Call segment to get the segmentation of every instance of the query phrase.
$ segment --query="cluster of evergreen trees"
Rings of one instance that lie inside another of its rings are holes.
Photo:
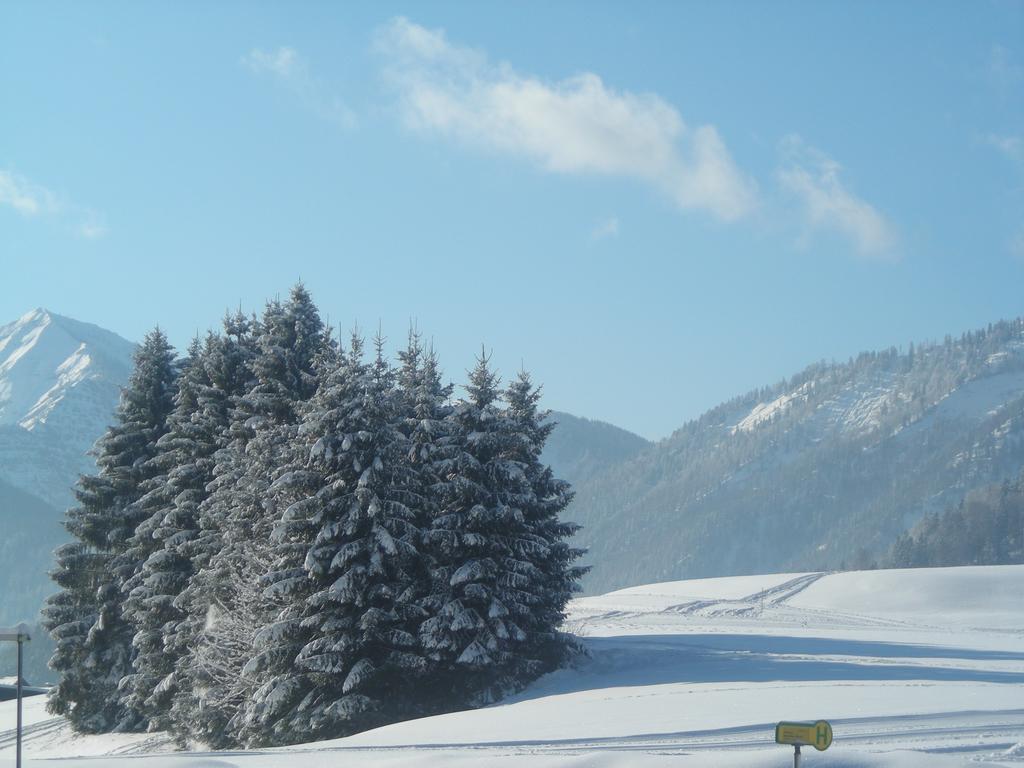
[[[44,622],[57,644],[50,666],[60,675],[49,706],[83,732],[158,728],[213,747],[284,744],[338,736],[406,717],[485,703],[559,664],[572,647],[558,631],[566,604],[584,570],[572,563],[582,554],[567,543],[577,527],[558,518],[573,494],[538,458],[552,427],[538,407],[538,391],[523,372],[503,391],[483,356],[470,374],[464,398],[454,403],[433,355],[414,332],[395,366],[384,357],[380,338],[369,362],[357,334],[345,346],[333,341],[308,293],[300,284],[285,302],[270,302],[259,320],[235,314],[178,362],[163,332],[151,331],[140,348],[113,425],[95,446],[98,474],[81,477],[66,524],[74,540],[58,550],[54,578],[61,589],[44,608]]]
[[[1013,564],[1024,563],[1024,472],[1016,479],[972,491],[957,505],[940,514],[928,513],[912,530],[899,536],[892,546],[887,559],[890,567],[916,567]]]

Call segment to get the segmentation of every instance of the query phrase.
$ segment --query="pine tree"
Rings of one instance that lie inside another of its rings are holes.
[[[236,403],[229,428],[230,443],[218,453],[210,495],[204,504],[205,527],[215,530],[216,549],[190,583],[184,600],[189,604],[190,626],[199,629],[186,661],[191,679],[175,720],[186,734],[215,746],[236,744],[244,708],[254,691],[253,681],[242,672],[253,653],[253,637],[273,617],[259,581],[272,569],[272,551],[269,539],[277,515],[267,489],[288,459],[290,443],[295,439],[301,404],[315,393],[323,358],[330,355],[331,340],[307,291],[297,284],[286,303],[269,302],[261,321],[252,366],[256,384]]]
[[[180,529],[165,540],[167,549],[177,554],[176,563],[187,564],[188,575],[185,584],[171,605],[178,614],[178,620],[164,629],[164,647],[174,664],[173,677],[161,680],[171,700],[169,717],[172,730],[180,737],[210,739],[224,725],[201,711],[202,689],[217,678],[215,672],[204,664],[208,657],[196,653],[196,645],[206,623],[209,600],[206,590],[212,580],[199,577],[209,575],[208,569],[211,559],[221,548],[222,509],[210,505],[212,492],[219,488],[222,493],[236,482],[235,463],[226,457],[234,447],[232,427],[238,425],[233,421],[240,399],[254,386],[253,361],[257,323],[240,312],[224,318],[224,335],[215,338],[204,360],[209,386],[201,388],[198,398],[199,410],[196,426],[200,431],[194,444],[196,477],[182,477],[191,487],[191,492],[180,498],[168,522]]]
[[[539,409],[540,389],[533,387],[529,374],[522,370],[506,391],[507,411],[513,438],[509,458],[520,466],[527,484],[515,501],[523,512],[529,533],[520,544],[513,567],[516,572],[538,579],[540,590],[531,585],[530,592],[536,591],[541,599],[524,620],[530,655],[540,659],[548,668],[564,660],[565,653],[572,650],[557,630],[564,620],[566,604],[579,589],[579,582],[589,568],[571,565],[586,552],[567,543],[579,529],[579,525],[561,520],[559,516],[573,499],[573,493],[569,484],[554,477],[552,469],[540,460],[544,445],[556,425],[550,418],[550,413]]]
[[[395,396],[400,428],[408,449],[409,478],[417,506],[415,510],[416,526],[426,531],[438,515],[440,499],[444,488],[441,476],[443,460],[454,455],[454,444],[449,433],[450,398],[453,387],[442,383],[436,356],[433,349],[424,349],[420,336],[414,329],[410,329],[406,349],[397,353],[401,364],[396,372],[396,389]],[[430,562],[425,557],[420,559],[424,570],[419,576],[424,596],[429,595]]]
[[[143,466],[149,477],[140,487],[141,497],[131,505],[131,514],[141,520],[128,542],[126,550],[113,564],[113,569],[122,583],[123,615],[133,628],[133,673],[122,678],[119,688],[127,707],[140,714],[150,728],[156,726],[151,717],[159,714],[159,709],[146,703],[162,677],[156,677],[152,667],[160,663],[163,642],[161,608],[152,598],[166,590],[157,584],[146,563],[163,546],[155,535],[176,494],[168,476],[184,459],[180,428],[196,408],[194,375],[201,367],[198,360],[201,349],[198,339],[193,339],[181,364],[173,410],[167,419],[167,432],[157,441],[155,453]]]
[[[150,730],[167,730],[171,724],[171,705],[178,687],[177,664],[189,649],[179,630],[185,614],[178,602],[190,578],[194,575],[194,546],[199,533],[199,507],[208,495],[206,487],[213,477],[214,453],[220,446],[228,421],[228,402],[231,394],[237,394],[250,375],[240,368],[237,349],[249,327],[244,315],[225,319],[226,337],[209,334],[202,347],[195,340],[181,375],[174,410],[168,420],[168,431],[158,443],[159,452],[153,460],[163,468],[162,488],[150,492],[139,501],[150,509],[150,516],[137,528],[133,544],[134,558],[143,560],[143,566],[125,588],[128,595],[125,612],[137,631],[132,641],[136,651],[135,673],[124,681],[129,705],[148,716]]]
[[[417,653],[415,630],[423,614],[416,605],[417,575],[421,572],[415,522],[416,498],[391,371],[378,338],[376,359],[370,367],[361,361],[361,342],[355,337],[345,363],[324,382],[302,425],[304,463],[281,476],[276,484],[291,501],[273,538],[283,548],[278,571],[272,575],[269,592],[288,599],[276,622],[257,638],[259,653],[248,671],[267,681],[256,693],[250,719],[257,733],[275,744],[341,735],[417,713],[414,679],[426,671],[427,661]],[[304,554],[301,574],[294,567],[299,552]]]
[[[905,532],[899,535],[893,545],[890,555],[890,567],[901,568],[915,567],[916,562],[915,543],[913,538]]]
[[[61,589],[44,607],[44,623],[58,644],[50,665],[61,677],[47,704],[51,712],[67,716],[77,731],[92,732],[135,729],[140,725],[141,715],[128,707],[118,693],[118,683],[132,671],[132,629],[122,614],[122,578],[115,566],[125,553],[140,519],[136,503],[156,468],[151,463],[171,409],[176,375],[173,351],[161,330],[149,332],[135,354],[135,366],[115,415],[116,422],[93,448],[99,473],[81,477],[74,493],[80,505],[68,511],[65,525],[75,540],[59,549],[53,578]]]
[[[525,641],[526,635],[515,621],[530,611],[530,604],[512,596],[504,572],[504,560],[511,555],[511,542],[524,532],[522,514],[504,502],[509,479],[501,453],[507,449],[507,430],[498,403],[498,377],[489,369],[486,357],[481,355],[466,387],[467,395],[452,411],[449,428],[457,449],[443,464],[444,480],[442,505],[426,536],[426,548],[432,560],[432,592],[422,603],[430,616],[419,629],[421,644],[431,656],[439,680],[434,689],[453,702],[484,703],[500,688],[510,684],[516,660],[515,646]]]
[[[452,443],[448,434],[450,408],[448,404],[453,388],[451,384],[443,385],[436,355],[433,349],[424,350],[420,337],[415,331],[410,330],[407,348],[399,354],[401,365],[397,373],[397,397],[402,416],[402,431],[408,441],[409,453],[408,458],[414,472],[421,505],[417,519],[420,527],[427,527],[437,514],[438,502],[442,491],[439,464],[445,456],[452,456]]]
[[[169,729],[179,737],[217,747],[283,744],[339,736],[400,719],[493,700],[559,663],[570,648],[557,628],[584,569],[572,565],[582,552],[567,544],[577,527],[558,518],[573,494],[539,459],[552,427],[525,372],[503,393],[484,356],[471,373],[465,399],[453,407],[434,355],[412,330],[396,370],[387,362],[378,333],[375,358],[367,365],[357,334],[346,353],[332,342],[307,291],[299,284],[285,302],[271,301],[258,322],[238,314],[225,320],[225,333],[193,344],[180,368],[160,331],[147,335],[112,428],[96,445],[98,475],[81,478],[66,525],[77,540],[59,550],[55,579],[62,590],[46,605],[46,623],[58,643],[52,664],[62,677],[49,706],[80,730]]]
[[[581,554],[565,543],[576,527],[558,521],[557,515],[572,497],[567,485],[554,479],[538,458],[550,429],[537,409],[538,395],[524,376],[509,389],[510,408],[501,408],[497,376],[489,368],[486,356],[481,355],[466,388],[468,396],[452,410],[449,429],[458,450],[443,462],[443,490],[441,508],[428,530],[426,549],[433,561],[432,594],[422,603],[431,616],[420,629],[420,641],[429,652],[439,678],[437,689],[454,702],[474,705],[489,702],[531,680],[562,657],[564,649],[557,632],[568,596],[574,591],[582,570],[569,565]]]

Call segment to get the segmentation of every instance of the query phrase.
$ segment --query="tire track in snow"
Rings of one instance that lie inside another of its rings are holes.
[[[759,612],[762,607],[778,607],[826,575],[825,571],[801,575],[773,587],[767,588],[740,598],[711,599],[690,601],[667,607],[661,612],[687,616],[741,616]]]
[[[940,751],[952,748],[983,751],[995,749],[1024,740],[1024,710],[1001,710],[997,711],[965,711],[920,715],[899,715],[890,717],[834,719],[835,745],[864,746],[900,746],[921,751]],[[310,751],[351,752],[375,752],[435,750],[448,751],[491,751],[506,754],[571,754],[603,751],[644,752],[654,754],[679,754],[691,751],[746,749],[773,746],[775,722],[716,729],[615,737],[465,743],[417,744],[383,746],[333,747]],[[966,738],[980,739],[966,746],[961,742]],[[953,745],[943,742],[960,742]]]
[[[23,742],[59,731],[64,726],[66,721],[62,718],[56,717],[22,727]],[[8,730],[0,731],[0,750],[14,746],[17,740],[16,727]]]
[[[542,740],[490,742],[350,746],[316,746],[292,747],[285,750],[260,750],[205,752],[168,752],[164,755],[194,761],[210,758],[211,765],[226,766],[231,758],[309,754],[348,754],[430,752],[465,752],[480,755],[570,755],[601,752],[614,752],[679,755],[695,752],[773,748],[774,723],[760,723],[728,728],[605,738],[601,737],[546,741]],[[1024,740],[1024,710],[974,711],[872,718],[837,719],[832,721],[836,734],[833,748],[850,747],[889,747],[928,752],[994,753]],[[153,755],[142,744],[120,750],[119,758],[141,758]],[[55,761],[70,760],[108,761],[113,754],[93,756],[50,758]]]

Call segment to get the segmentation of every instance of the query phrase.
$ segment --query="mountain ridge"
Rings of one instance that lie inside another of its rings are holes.
[[[542,454],[543,461],[554,467],[559,477],[573,484],[585,481],[612,466],[627,460],[654,445],[648,440],[627,430],[607,422],[574,415],[560,411],[551,411],[548,420],[556,425],[550,436]]]
[[[61,524],[63,510],[75,502],[71,489],[79,474],[94,472],[95,464],[88,452],[112,419],[122,384],[128,379],[135,345],[105,329],[38,308],[0,327],[0,553],[0,562],[17,563],[17,567],[0,570],[0,624],[33,619],[43,598],[54,589],[47,575],[53,549],[67,539]]]
[[[1024,320],[1016,318],[939,342],[861,354],[844,363],[817,361],[791,377],[727,400],[654,443],[609,423],[555,411],[549,416],[556,424],[542,458],[575,487],[576,497],[564,516],[585,525],[578,538],[595,567],[584,585],[589,592],[660,580],[784,570],[823,569],[867,564],[922,516],[960,498],[971,489],[1017,475],[1024,460]],[[33,510],[50,509],[55,517],[74,500],[70,491],[78,474],[94,470],[88,450],[108,426],[130,369],[133,344],[102,328],[37,308],[0,328],[0,485],[31,496]]]
[[[134,344],[105,329],[39,308],[0,328],[0,478],[60,509],[73,502],[70,485],[78,473],[89,472],[94,465],[87,452],[110,423],[122,386],[130,374]]]
[[[576,486],[577,496],[565,515],[585,525],[579,536],[595,567],[586,584],[588,591],[609,589],[642,582],[784,570],[835,568],[852,564],[866,565],[923,514],[960,499],[968,489],[1015,476],[1024,461],[1024,320],[1016,319],[900,353],[895,348],[860,355],[845,363],[815,363],[781,383],[749,392],[707,411],[634,458]]]

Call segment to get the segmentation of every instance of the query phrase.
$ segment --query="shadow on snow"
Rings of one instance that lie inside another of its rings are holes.
[[[1024,652],[991,651],[943,646],[825,638],[738,634],[630,635],[585,639],[590,656],[572,668],[554,672],[504,703],[592,689],[682,683],[703,683],[918,680],[1024,684],[1024,673],[980,666],[950,666],[959,662],[991,662],[1024,661]],[[918,660],[913,663],[901,663],[897,660]]]

